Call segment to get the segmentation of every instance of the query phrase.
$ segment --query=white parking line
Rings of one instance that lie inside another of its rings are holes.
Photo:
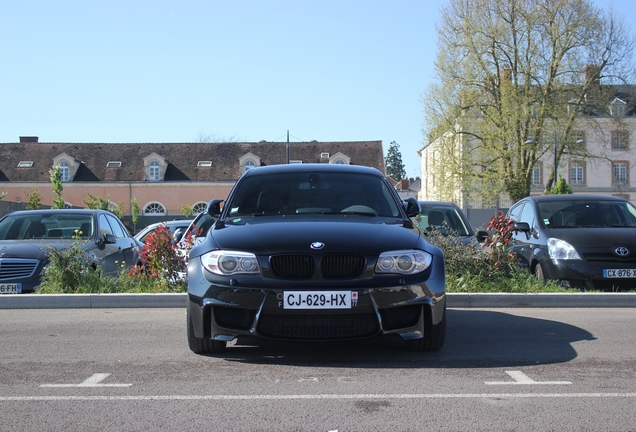
[[[495,381],[485,382],[485,384],[490,385],[565,385],[572,384],[572,382],[566,381],[535,381],[522,372],[520,371],[505,371],[515,381],[505,381],[497,382]]]
[[[225,401],[246,400],[250,401],[267,400],[349,400],[372,399],[463,399],[486,398],[597,398],[636,398],[636,393],[469,393],[465,394],[351,394],[347,395],[335,394],[327,394],[305,395],[300,394],[284,395],[156,395],[104,396],[0,396],[0,402],[15,401],[183,401],[202,400]]]
[[[129,387],[133,384],[102,384],[101,382],[111,374],[109,373],[98,373],[93,375],[81,383],[79,384],[43,384],[39,386],[48,388],[52,387],[57,388],[80,387],[88,387],[92,388],[101,387]]]

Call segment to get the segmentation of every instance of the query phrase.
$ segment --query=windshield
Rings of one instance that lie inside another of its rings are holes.
[[[0,240],[35,239],[68,239],[84,237],[91,237],[93,230],[92,219],[90,215],[80,214],[58,213],[54,214],[48,213],[32,213],[30,214],[10,214],[0,222]]]
[[[300,214],[326,214],[337,213],[376,216],[400,217],[400,213],[397,201],[386,183],[379,177],[365,174],[333,172],[305,173],[286,173],[249,176],[242,179],[226,208],[229,208],[228,217],[268,215],[279,214],[287,215]]]
[[[539,203],[540,217],[546,227],[551,228],[594,227],[636,227],[636,208],[628,202],[612,201],[569,201],[566,200],[557,202],[543,202]]]
[[[452,206],[423,205],[420,213],[413,219],[416,224],[424,233],[436,231],[444,235],[449,235],[470,236],[471,233],[466,223],[459,213],[458,209]]]

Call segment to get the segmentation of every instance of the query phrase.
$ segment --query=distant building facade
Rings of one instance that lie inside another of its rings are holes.
[[[110,200],[112,206],[123,204],[125,215],[130,215],[130,201],[135,198],[143,215],[172,217],[182,215],[181,206],[188,205],[197,213],[213,198],[226,198],[233,185],[244,171],[257,166],[291,163],[324,163],[362,165],[374,167],[385,173],[382,141],[328,142],[269,142],[191,143],[41,143],[37,137],[21,137],[17,143],[0,143],[0,192],[6,191],[5,201],[26,202],[28,194],[36,190],[41,194],[43,206],[52,206],[53,197],[49,170],[60,165],[63,183],[62,197],[68,207],[84,207],[88,194]]]

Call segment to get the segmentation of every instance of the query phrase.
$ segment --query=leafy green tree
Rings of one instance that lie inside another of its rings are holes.
[[[398,181],[406,177],[405,167],[402,161],[402,157],[401,153],[399,149],[399,145],[396,141],[392,141],[389,146],[385,160],[386,171],[386,175],[394,180]]]
[[[119,219],[123,221],[124,215],[124,205],[123,201],[119,201],[118,203],[117,201],[117,207],[112,210],[111,210]]]
[[[550,190],[550,194],[554,195],[559,194],[571,194],[574,192],[573,191],[564,178],[559,174],[558,177],[559,179],[555,186],[555,187]]]
[[[138,202],[136,198],[132,198],[131,201],[131,216],[133,225],[133,229],[136,234],[136,226],[138,222],[140,213],[140,208]]]
[[[192,207],[189,205],[185,204],[180,207],[180,209],[181,213],[186,217],[188,218],[192,216],[193,212]]]
[[[50,177],[52,185],[53,197],[53,202],[52,209],[64,209],[65,202],[62,196],[63,187],[62,180],[61,166],[57,165],[49,170]]]
[[[425,92],[423,97],[425,117],[425,148],[446,142],[446,150],[436,153],[431,172],[425,172],[430,184],[450,184],[445,176],[458,176],[460,180],[453,187],[466,193],[484,197],[505,193],[514,201],[529,195],[533,167],[540,158],[553,152],[553,146],[535,144],[548,141],[556,133],[558,145],[556,152],[557,161],[568,152],[575,126],[587,110],[606,111],[613,91],[606,84],[618,85],[630,82],[633,72],[632,59],[634,40],[622,20],[596,6],[594,0],[449,0],[448,5],[442,8],[438,31],[437,55],[435,64],[437,79]],[[552,173],[546,182],[546,191],[551,188],[555,180]],[[586,116],[586,121],[594,122],[594,117]]]
[[[87,192],[87,198],[82,202],[86,205],[88,209],[92,209],[109,210],[110,198],[108,195],[106,199],[99,197],[95,196]]]
[[[38,189],[36,189],[34,185],[33,187],[33,191],[29,193],[25,191],[24,192],[27,197],[27,209],[30,210],[36,210],[41,208],[41,204],[42,198],[40,193]]]

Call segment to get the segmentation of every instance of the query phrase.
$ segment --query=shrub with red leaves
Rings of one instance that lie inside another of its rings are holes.
[[[140,258],[143,263],[143,267],[131,270],[131,274],[142,275],[152,279],[160,279],[165,281],[170,284],[178,284],[182,282],[181,274],[185,273],[186,269],[185,257],[179,254],[177,245],[173,240],[170,230],[164,224],[145,238],[145,244],[140,253]]]
[[[509,248],[514,230],[514,220],[504,215],[500,210],[497,215],[492,217],[488,224],[486,225],[486,229],[494,233],[487,238],[484,244],[490,266],[493,272],[507,270],[512,265],[517,263],[518,259],[516,253]]]

